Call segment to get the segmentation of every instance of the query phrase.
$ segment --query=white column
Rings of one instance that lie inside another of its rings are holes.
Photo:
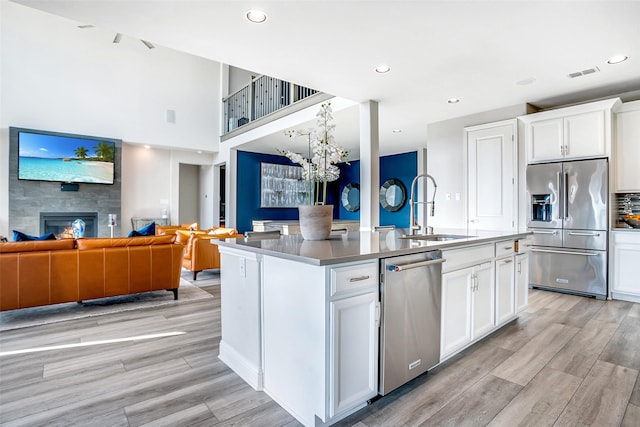
[[[416,183],[415,196],[415,200],[424,202],[428,201],[428,195],[429,179],[421,179]],[[417,150],[417,175],[428,173],[427,160],[427,148]],[[431,205],[423,204],[419,204],[415,206],[416,211],[415,213],[418,224],[422,225],[426,224],[425,219],[428,214]],[[427,231],[425,230],[420,230],[419,234]]]
[[[371,100],[360,104],[360,221],[360,229],[364,231],[370,230],[375,226],[379,225],[379,201],[378,201],[380,174],[379,167],[379,122],[378,103]]]

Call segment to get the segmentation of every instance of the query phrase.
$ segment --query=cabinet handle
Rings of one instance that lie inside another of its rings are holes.
[[[381,324],[381,305],[380,301],[376,301],[376,327],[379,328],[380,328]]]
[[[513,246],[507,246],[503,247],[503,249],[508,250],[513,249]]]
[[[512,261],[514,260],[510,259],[507,259],[502,261],[506,264],[513,262]]]
[[[564,154],[567,155],[569,154],[569,149],[568,145],[565,145]]]
[[[569,251],[551,250],[536,248],[535,248],[531,250],[534,252],[548,253],[557,254],[567,254],[571,255],[592,256],[597,256],[601,254],[594,252],[589,252]]]
[[[395,271],[397,272],[414,268],[436,264],[441,264],[447,260],[443,258],[437,258],[432,260],[422,261],[401,265],[396,265],[390,264],[387,268],[388,271]]]
[[[368,275],[364,275],[366,276],[353,277],[349,279],[349,282],[353,282],[362,281],[369,279],[371,277]]]

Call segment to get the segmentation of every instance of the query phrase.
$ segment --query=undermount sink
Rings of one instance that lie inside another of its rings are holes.
[[[438,241],[447,241],[472,237],[472,236],[463,235],[443,234],[431,234],[429,235],[406,235],[401,238],[406,239],[417,240]]]

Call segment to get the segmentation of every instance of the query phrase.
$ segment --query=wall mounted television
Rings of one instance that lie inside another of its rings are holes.
[[[18,180],[30,180],[77,183],[113,184],[115,177],[115,163],[116,143],[121,140],[28,129],[11,128],[11,132],[17,132],[18,148]]]

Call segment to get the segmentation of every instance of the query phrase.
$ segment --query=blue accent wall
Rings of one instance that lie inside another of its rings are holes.
[[[394,212],[390,212],[386,210],[379,204],[380,225],[394,225],[398,228],[407,228],[409,224],[410,209],[409,208],[409,194],[411,182],[417,174],[417,152],[411,152],[394,155],[380,157],[380,180],[378,188],[387,180],[393,178],[400,180],[406,188],[407,194],[405,203],[401,209]],[[341,174],[339,191],[337,197],[339,198],[344,187],[350,183],[360,183],[360,161],[352,161],[351,166],[341,165]],[[345,219],[360,220],[360,212],[349,212],[340,204],[337,218]]]
[[[241,233],[252,230],[252,220],[290,220],[295,221],[299,220],[297,208],[260,208],[260,171],[262,162],[289,165],[298,165],[291,162],[284,156],[238,151],[237,156],[237,187],[236,228]],[[338,187],[337,183],[329,183],[327,193],[327,204],[334,204],[334,218],[337,218],[337,212],[339,201],[336,197]]]
[[[252,230],[252,220],[266,219],[273,220],[298,220],[298,208],[260,208],[260,164],[264,162],[291,165],[295,165],[283,156],[237,151],[237,190],[236,227],[240,233]],[[398,228],[406,228],[409,224],[409,193],[411,181],[417,175],[417,151],[380,157],[380,180],[378,188],[387,180],[393,178],[400,180],[405,186],[407,190],[407,197],[404,205],[399,211],[393,212],[386,211],[378,204],[380,211],[380,225],[394,225]],[[349,165],[343,164],[339,165],[341,172],[340,179],[336,182],[328,184],[327,204],[334,204],[334,218],[339,219],[360,220],[360,212],[348,212],[340,203],[341,192],[348,183],[360,183],[360,161],[352,161]]]

